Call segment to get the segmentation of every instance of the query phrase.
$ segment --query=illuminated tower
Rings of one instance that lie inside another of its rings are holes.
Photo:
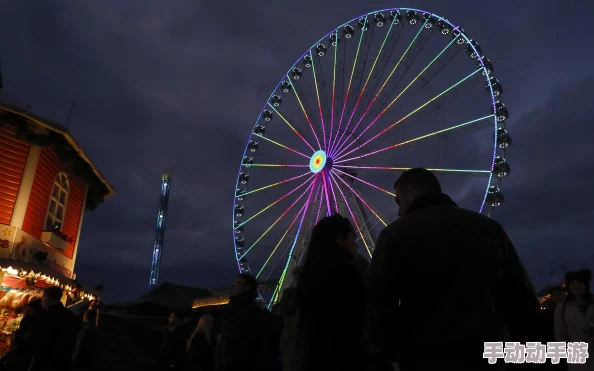
[[[164,237],[166,225],[167,210],[171,181],[171,176],[166,172],[162,177],[161,191],[157,219],[157,224],[155,233],[155,237],[149,284],[149,289],[152,289],[158,285],[159,279],[160,264],[164,242]]]

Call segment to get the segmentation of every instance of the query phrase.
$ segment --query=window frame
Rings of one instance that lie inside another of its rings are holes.
[[[49,232],[62,231],[63,226],[66,214],[70,189],[70,180],[68,176],[65,172],[61,171],[55,175],[50,194],[50,197],[46,211],[43,230]],[[61,205],[63,208],[62,218],[57,218],[57,211]],[[55,210],[51,211],[52,201],[56,202]],[[65,192],[65,197],[64,202],[60,201],[60,196]],[[51,226],[48,227],[48,222],[51,216],[52,221]],[[54,189],[58,188],[57,196],[54,196]],[[54,228],[58,222],[59,224],[59,229]]]

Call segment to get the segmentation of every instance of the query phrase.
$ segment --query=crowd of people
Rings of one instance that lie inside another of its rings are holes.
[[[16,332],[9,351],[0,361],[0,371],[44,371],[99,370],[99,337],[96,329],[97,323],[97,307],[92,303],[85,312],[82,320],[77,318],[75,314],[64,306],[61,301],[64,291],[56,285],[45,289],[41,299],[32,300],[26,307],[19,328]]]
[[[170,317],[170,330],[161,350],[161,367],[172,370],[221,371],[353,371],[374,370],[430,371],[443,370],[474,371],[516,368],[594,370],[594,362],[590,358],[586,364],[509,364],[502,360],[491,365],[483,358],[484,342],[526,342],[570,341],[594,343],[594,306],[589,288],[590,275],[584,272],[567,274],[568,294],[560,296],[554,311],[542,311],[533,286],[508,236],[500,224],[485,216],[459,207],[441,189],[439,181],[430,171],[418,168],[405,171],[395,183],[396,202],[400,218],[380,232],[370,264],[358,253],[355,231],[349,220],[337,214],[320,220],[313,229],[304,263],[292,273],[297,286],[285,289],[278,305],[269,312],[259,303],[256,278],[246,274],[239,274],[219,330],[210,315],[203,315],[192,334],[184,330],[182,319],[174,314]]]

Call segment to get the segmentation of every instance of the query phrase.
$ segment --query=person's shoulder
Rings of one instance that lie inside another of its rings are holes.
[[[386,238],[393,235],[397,235],[402,228],[404,223],[403,220],[405,219],[401,218],[389,224],[383,229],[381,231],[379,235],[380,238]]]
[[[486,215],[467,209],[459,207],[455,207],[456,211],[460,217],[473,222],[473,224],[482,226],[488,229],[497,233],[504,233],[504,229],[502,225],[498,222]]]

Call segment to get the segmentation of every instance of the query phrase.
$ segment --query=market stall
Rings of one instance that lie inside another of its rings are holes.
[[[4,356],[9,350],[14,334],[19,327],[26,304],[35,299],[41,299],[44,289],[51,286],[58,286],[64,290],[62,301],[67,307],[87,301],[92,301],[96,299],[92,294],[84,292],[75,282],[66,278],[60,279],[53,277],[48,270],[43,267],[36,270],[31,265],[14,261],[10,263],[19,267],[0,265],[0,357]]]

